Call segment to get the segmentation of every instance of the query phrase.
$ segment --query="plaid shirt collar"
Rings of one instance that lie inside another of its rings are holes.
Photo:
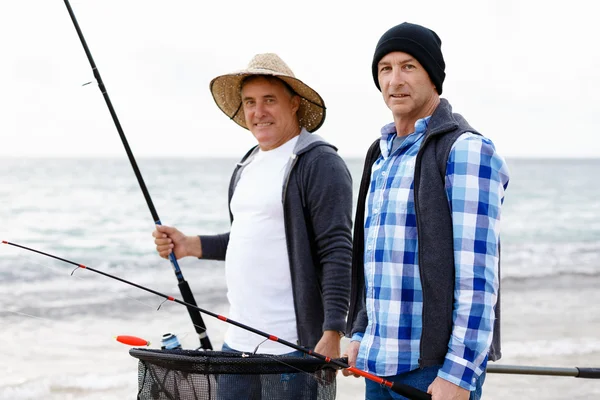
[[[397,135],[396,127],[394,122],[387,124],[381,128],[381,136],[380,147],[382,156],[385,160],[391,155],[390,152],[393,146],[393,142]],[[425,133],[427,129],[431,116],[427,116],[416,121],[414,132],[408,135],[400,147],[409,146],[420,140]]]

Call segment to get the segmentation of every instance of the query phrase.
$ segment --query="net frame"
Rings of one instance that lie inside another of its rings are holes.
[[[204,351],[177,349],[154,349],[134,348],[129,351],[131,356],[138,359],[138,400],[170,400],[179,399],[208,400],[241,399],[252,400],[333,400],[336,396],[336,368],[322,360],[311,356],[297,357],[293,356],[212,351]]]

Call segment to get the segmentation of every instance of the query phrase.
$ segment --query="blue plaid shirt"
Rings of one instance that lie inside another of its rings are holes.
[[[382,154],[373,165],[370,190],[367,199],[365,217],[365,242],[364,265],[368,325],[364,334],[356,334],[352,339],[361,341],[356,367],[381,376],[393,376],[418,368],[422,322],[422,290],[419,271],[416,219],[413,188],[416,157],[423,140],[430,116],[416,121],[415,130],[390,154],[396,133],[393,122],[382,128],[381,149]],[[454,325],[447,355],[438,376],[469,390],[473,390],[475,381],[485,368],[493,331],[494,313],[498,288],[498,252],[500,210],[509,176],[505,161],[497,154],[491,141],[478,135],[466,132],[455,141],[449,156],[446,173],[445,185],[453,222],[455,273],[454,309],[453,316]]]

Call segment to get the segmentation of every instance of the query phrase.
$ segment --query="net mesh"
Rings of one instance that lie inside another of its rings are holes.
[[[135,348],[130,350],[130,355],[138,359],[138,400],[188,399],[199,400],[322,400],[336,399],[336,371],[317,358],[308,356],[304,357],[279,356],[260,354],[241,354],[214,351],[176,350],[160,350]]]

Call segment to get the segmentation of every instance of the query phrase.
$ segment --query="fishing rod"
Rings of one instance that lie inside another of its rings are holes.
[[[185,306],[189,309],[193,309],[243,329],[306,354],[320,359],[326,363],[345,369],[388,388],[401,395],[413,400],[431,400],[431,395],[413,387],[405,384],[388,381],[380,377],[350,366],[339,359],[333,359],[285,340],[259,330],[197,306],[138,284],[76,262],[69,260],[41,251],[14,243],[2,240],[2,243],[40,254],[78,267],[72,273],[79,268],[88,270],[121,282],[161,297],[168,301],[172,301],[181,305]]]
[[[509,374],[534,375],[559,376],[594,379],[600,379],[600,368],[565,367],[556,368],[556,367],[519,366],[513,365],[488,365],[486,371],[490,373]]]
[[[156,225],[162,225],[144,181],[113,106],[99,72],[70,4],[68,0],[64,0],[66,6],[86,54],[101,92],[105,100],[124,147],[153,219]],[[185,302],[196,307],[196,302],[188,283],[184,278],[173,251],[169,256],[174,272],[178,281],[178,286]],[[204,322],[200,313],[192,308],[188,307],[189,314],[200,341],[200,348],[207,350],[212,350],[212,346],[207,334]]]

